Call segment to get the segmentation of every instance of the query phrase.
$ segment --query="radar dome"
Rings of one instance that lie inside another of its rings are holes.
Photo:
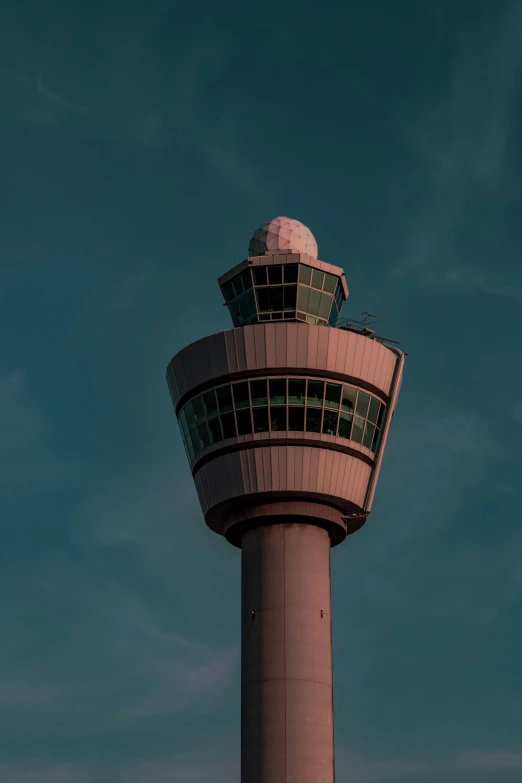
[[[258,228],[251,238],[248,251],[250,256],[258,256],[277,251],[284,251],[302,253],[316,259],[318,255],[318,248],[317,243],[311,231],[299,221],[285,217],[277,217]]]

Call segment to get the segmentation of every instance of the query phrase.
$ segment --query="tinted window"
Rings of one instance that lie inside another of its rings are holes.
[[[266,267],[261,267],[257,266],[252,268],[252,273],[253,271],[255,285],[266,285],[267,283],[266,271]]]
[[[252,401],[252,405],[265,405],[268,403],[267,388],[267,380],[260,380],[258,381],[250,381],[250,388]]]
[[[306,431],[313,432],[321,432],[321,419],[322,413],[321,409],[307,409],[306,414]]]
[[[205,448],[211,444],[210,435],[208,428],[207,422],[203,422],[198,425],[197,429],[201,444],[201,448]]]
[[[316,316],[318,315],[321,293],[315,289],[311,288],[309,294],[308,310],[309,314]]]
[[[298,287],[297,308],[302,311],[308,311],[308,303],[309,299],[310,289],[300,284]]]
[[[326,434],[332,435],[336,435],[337,429],[338,412],[330,410],[325,409],[324,414],[322,431]]]
[[[238,431],[238,435],[247,435],[252,433],[252,426],[251,415],[250,410],[242,410],[236,412],[237,427]]]
[[[222,440],[222,435],[219,417],[211,419],[208,423],[209,429],[211,436],[212,442],[216,443]]]
[[[311,279],[311,274],[312,270],[309,266],[301,265],[299,267],[299,282],[309,286]]]
[[[234,401],[236,409],[249,407],[250,404],[248,386],[248,382],[241,383],[235,384],[232,387],[233,391]]]
[[[283,404],[286,402],[286,379],[272,379],[269,381],[270,395],[270,403]]]
[[[364,436],[363,441],[363,445],[368,448],[371,448],[375,431],[375,426],[369,422],[367,422]]]
[[[339,436],[343,438],[350,439],[353,415],[341,411],[340,415],[339,426]]]
[[[229,385],[220,387],[216,390],[220,413],[225,413],[232,410],[232,397]]]
[[[215,392],[216,391],[212,390],[203,394],[203,401],[207,417],[210,418],[217,415],[217,402]]]
[[[256,314],[256,307],[254,295],[252,289],[244,294],[242,296],[238,301],[240,309],[240,315],[243,322],[252,319]]]
[[[324,388],[325,384],[321,381],[313,381],[309,380],[308,385],[307,402],[309,406],[322,406],[323,402],[324,394]]]
[[[320,298],[319,311],[318,313],[320,317],[324,319],[328,319],[332,303],[332,296],[328,294],[322,293]]]
[[[304,431],[304,407],[290,407],[288,410],[288,429],[292,431]]]
[[[289,379],[288,384],[288,400],[289,404],[293,404],[304,405],[305,399],[306,381],[303,379]]]
[[[375,397],[371,397],[368,414],[368,418],[371,422],[375,423],[377,420],[380,405],[379,401]]]
[[[343,388],[342,409],[349,413],[353,413],[355,406],[355,402],[357,393],[356,389],[351,387],[345,386]]]
[[[362,417],[366,417],[368,410],[370,395],[364,392],[360,391],[359,390],[358,395],[356,409],[356,413]]]
[[[338,384],[333,384],[327,383],[326,387],[325,406],[331,408],[339,408],[342,387]]]
[[[234,289],[235,295],[236,297],[243,293],[243,285],[241,275],[237,275],[239,276],[234,277],[232,281],[232,282]]]
[[[284,283],[297,283],[298,277],[298,264],[289,264],[284,266]]]
[[[364,419],[360,418],[359,416],[355,416],[354,418],[351,439],[357,443],[361,443],[363,435],[364,429]]]
[[[200,395],[192,400],[192,408],[194,417],[196,422],[200,422],[204,419],[205,415],[204,411],[203,402]]]
[[[268,407],[261,407],[259,408],[254,408],[252,412],[253,420],[254,432],[264,432],[269,430]]]
[[[258,302],[258,307],[260,312],[266,312],[270,311],[271,307],[270,302],[270,288],[260,288],[256,290],[256,294]]]
[[[317,289],[322,290],[323,282],[325,273],[317,269],[312,269],[312,286]]]
[[[282,283],[282,265],[276,265],[267,267],[269,284],[273,285],[277,285]]]
[[[273,311],[279,311],[283,310],[283,286],[277,286],[269,289],[270,293],[270,309]]]
[[[332,294],[335,292],[335,288],[337,283],[337,278],[330,274],[326,273],[325,278],[323,290]]]
[[[232,413],[228,413],[221,416],[221,420],[223,435],[225,439],[237,436],[236,435],[236,429],[234,416]]]
[[[252,288],[252,284],[251,271],[250,269],[246,269],[241,274],[243,285],[245,291],[251,288]]]
[[[271,431],[284,431],[287,429],[286,420],[286,407],[282,406],[271,406],[270,411]]]
[[[228,302],[232,300],[234,297],[234,291],[231,280],[222,286],[222,290],[226,301]]]
[[[284,296],[284,310],[295,310],[296,304],[297,286],[286,286],[283,288]]]
[[[384,425],[385,418],[386,414],[386,407],[382,404],[381,404],[376,424],[381,430]]]

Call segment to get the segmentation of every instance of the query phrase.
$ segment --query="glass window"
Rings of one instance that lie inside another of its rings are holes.
[[[211,418],[217,415],[218,411],[215,390],[210,390],[212,391],[207,392],[202,395],[207,418]]]
[[[328,319],[330,313],[332,302],[332,296],[326,293],[322,293],[320,298],[319,309],[318,313],[320,317],[324,319]]]
[[[204,420],[205,416],[205,413],[202,398],[201,396],[196,396],[192,401],[192,406],[193,414],[195,419],[198,423]]]
[[[284,313],[284,319],[295,319],[295,311],[289,311]]]
[[[367,418],[373,423],[376,423],[378,415],[380,404],[379,400],[374,397],[371,397],[370,402],[368,414]]]
[[[363,440],[363,446],[370,448],[372,444],[375,431],[375,426],[369,422],[367,422]]]
[[[286,379],[270,379],[269,383],[270,393],[270,402],[273,404],[286,404]]]
[[[288,429],[292,431],[304,431],[304,416],[305,412],[304,407],[289,407],[288,412]]]
[[[341,392],[342,388],[340,384],[335,384],[327,383],[326,386],[325,407],[338,409],[340,404]]]
[[[203,447],[201,443],[197,428],[195,428],[190,430],[190,438],[192,445],[195,456],[200,452]]]
[[[326,272],[325,277],[323,290],[329,293],[334,294],[338,278]]]
[[[298,264],[288,264],[284,266],[284,283],[297,283],[298,279]]]
[[[299,282],[305,285],[309,286],[311,279],[311,273],[312,271],[310,267],[305,265],[300,264],[299,267]]]
[[[385,405],[381,404],[376,424],[377,427],[382,430],[384,426],[385,421],[386,417],[386,412],[387,410]]]
[[[326,434],[332,435],[336,435],[337,431],[338,411],[334,411],[325,409],[324,414],[322,431]]]
[[[288,401],[290,405],[305,405],[306,382],[304,379],[288,379]]]
[[[364,423],[365,425],[364,419],[356,415],[354,418],[351,439],[352,440],[360,444],[362,441],[364,429]]]
[[[226,301],[227,302],[231,301],[234,297],[235,296],[233,286],[231,281],[226,282],[222,287],[223,294]]]
[[[284,310],[295,310],[296,304],[297,286],[292,285],[290,286],[286,286],[283,288],[284,296]]]
[[[250,388],[252,403],[253,406],[262,405],[268,405],[267,384],[267,380],[257,380],[255,381],[250,381]]]
[[[358,395],[356,409],[356,413],[362,417],[366,418],[368,411],[370,395],[359,390]]]
[[[309,293],[308,313],[314,316],[318,315],[321,293],[318,291],[312,288]]]
[[[256,293],[258,304],[258,308],[260,312],[269,312],[271,308],[270,299],[270,290],[267,286],[266,288],[262,288],[256,289]]]
[[[283,311],[283,290],[284,290],[282,286],[277,286],[269,289],[270,295],[270,309],[273,311]]]
[[[193,446],[191,437],[189,436],[188,436],[185,441],[186,448],[189,458],[190,462],[194,459],[195,455],[195,451]]]
[[[241,274],[243,286],[244,290],[246,291],[252,288],[252,282],[251,271],[249,268],[244,270]]]
[[[197,430],[200,440],[201,448],[205,448],[211,445],[210,435],[206,421],[205,421],[197,425]]]
[[[317,289],[322,290],[325,273],[317,269],[312,269],[312,286]]]
[[[222,440],[223,436],[222,435],[220,423],[219,418],[214,418],[208,421],[209,430],[211,435],[212,443],[216,443]]]
[[[377,452],[378,449],[381,441],[382,435],[382,431],[381,431],[376,428],[375,430],[373,442],[371,448],[373,452]]]
[[[240,314],[243,322],[252,319],[256,314],[256,307],[255,298],[252,290],[245,292],[238,301],[240,308]]]
[[[270,411],[271,431],[286,431],[287,427],[286,422],[286,406],[270,406]]]
[[[297,307],[298,309],[306,312],[308,309],[308,303],[309,299],[310,289],[302,285],[299,285],[298,288]]]
[[[268,407],[261,407],[259,408],[253,408],[252,412],[253,418],[253,422],[254,432],[267,432],[269,429]]]
[[[186,407],[184,407],[180,413],[179,422],[182,433],[185,439],[187,436],[189,431],[189,427],[187,422],[186,413]]]
[[[317,319],[314,316],[308,315],[306,319],[308,324],[309,323],[312,324],[316,324]]]
[[[236,297],[242,294],[244,289],[243,288],[243,284],[241,275],[238,275],[232,279],[232,283],[234,288],[235,295]]]
[[[317,406],[321,407],[323,403],[324,395],[324,387],[325,385],[323,381],[315,381],[309,380],[308,383],[307,402],[308,406]]]
[[[322,410],[318,409],[308,408],[306,412],[306,431],[313,432],[321,432],[321,424]]]
[[[297,312],[297,319],[304,321],[306,321],[306,314],[302,312]],[[303,288],[300,285],[299,289]],[[304,290],[306,290],[305,288]]]
[[[283,314],[280,312],[276,313],[275,311],[273,314],[272,312],[272,320],[279,320],[283,318]]]
[[[343,438],[350,439],[352,424],[353,415],[342,411],[341,411],[340,415],[339,426],[339,436]]]
[[[254,277],[254,281],[256,286],[261,285],[267,285],[266,266],[257,266],[252,268],[253,273]]]
[[[249,407],[250,405],[248,382],[243,382],[232,385],[234,400],[236,410],[239,409]]]
[[[194,429],[195,425],[195,420],[192,409],[192,402],[188,402],[184,407],[185,414],[187,422],[187,426],[188,430]]]
[[[229,384],[216,389],[216,393],[219,407],[220,413],[226,413],[233,410],[232,401],[232,397],[230,388]]]
[[[236,430],[235,421],[233,413],[227,413],[220,416],[221,420],[223,435],[225,439],[237,436],[236,435]]]
[[[270,315],[268,314],[260,314],[259,316],[259,320],[261,321],[265,321],[270,320]]]
[[[240,313],[239,306],[236,299],[228,305],[229,309],[233,322],[234,326],[240,326]]]
[[[357,390],[352,387],[346,386],[343,387],[342,408],[343,410],[349,413],[353,413],[354,412]]]
[[[268,280],[270,285],[277,285],[282,284],[282,265],[276,265],[267,267],[268,275]]]
[[[237,427],[238,431],[238,435],[247,435],[252,433],[252,425],[251,414],[250,410],[242,410],[236,412]]]

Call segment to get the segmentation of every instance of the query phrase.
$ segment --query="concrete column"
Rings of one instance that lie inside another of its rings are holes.
[[[245,533],[242,540],[242,740],[241,783],[334,783],[334,753],[330,573],[330,541],[327,531],[313,525],[289,522],[257,527]]]

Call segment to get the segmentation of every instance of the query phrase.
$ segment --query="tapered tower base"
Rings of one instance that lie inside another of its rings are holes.
[[[289,522],[254,527],[242,536],[242,744],[241,783],[334,783],[334,744],[331,629],[330,538],[327,530],[312,525]]]

